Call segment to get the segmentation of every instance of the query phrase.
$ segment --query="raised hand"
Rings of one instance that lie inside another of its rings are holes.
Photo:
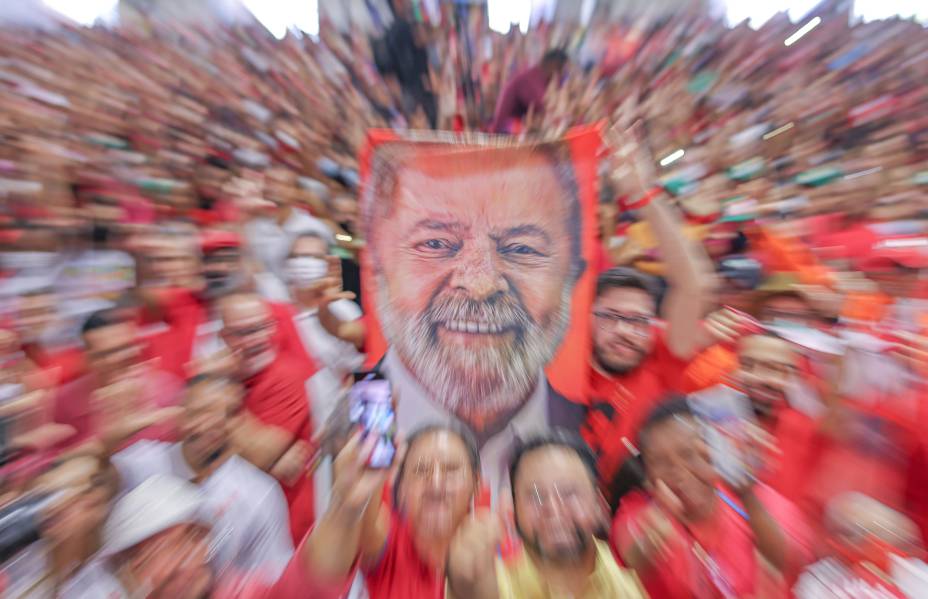
[[[470,521],[462,524],[451,543],[448,556],[448,577],[451,587],[457,596],[487,598],[495,589],[495,560],[498,546],[503,536],[503,527],[498,515],[488,510],[479,510]]]
[[[393,469],[371,469],[366,465],[378,439],[377,435],[371,435],[364,441],[360,432],[355,432],[334,460],[333,471],[332,505],[337,505],[348,513],[360,517],[372,501],[379,501],[385,483],[393,474],[402,457],[399,453],[395,458]]]

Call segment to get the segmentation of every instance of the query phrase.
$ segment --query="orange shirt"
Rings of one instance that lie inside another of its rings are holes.
[[[725,383],[727,377],[733,373],[738,367],[737,353],[728,345],[715,344],[702,351],[690,362],[683,375],[683,388],[686,393],[691,393]]]

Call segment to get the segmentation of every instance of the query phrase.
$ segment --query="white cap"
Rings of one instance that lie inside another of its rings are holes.
[[[102,551],[105,556],[111,556],[131,547],[157,534],[180,524],[200,522],[200,509],[202,503],[198,488],[192,484],[172,476],[157,474],[148,479],[118,500],[104,526]]]

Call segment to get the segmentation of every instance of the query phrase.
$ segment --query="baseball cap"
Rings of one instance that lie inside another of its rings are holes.
[[[200,241],[201,245],[201,252],[207,253],[221,249],[233,248],[237,248],[241,246],[241,240],[237,234],[229,231],[219,230],[207,230],[202,233]]]
[[[201,523],[210,526],[208,522],[202,520],[200,514],[202,502],[198,488],[190,483],[172,476],[158,474],[151,477],[123,496],[117,501],[109,517],[104,525],[102,555],[111,556],[130,548],[151,537],[180,524],[191,523]]]

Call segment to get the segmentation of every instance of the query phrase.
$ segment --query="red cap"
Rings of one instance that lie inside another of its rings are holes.
[[[201,252],[208,253],[221,249],[234,248],[238,248],[242,245],[239,236],[233,232],[220,230],[208,230],[201,233]]]

